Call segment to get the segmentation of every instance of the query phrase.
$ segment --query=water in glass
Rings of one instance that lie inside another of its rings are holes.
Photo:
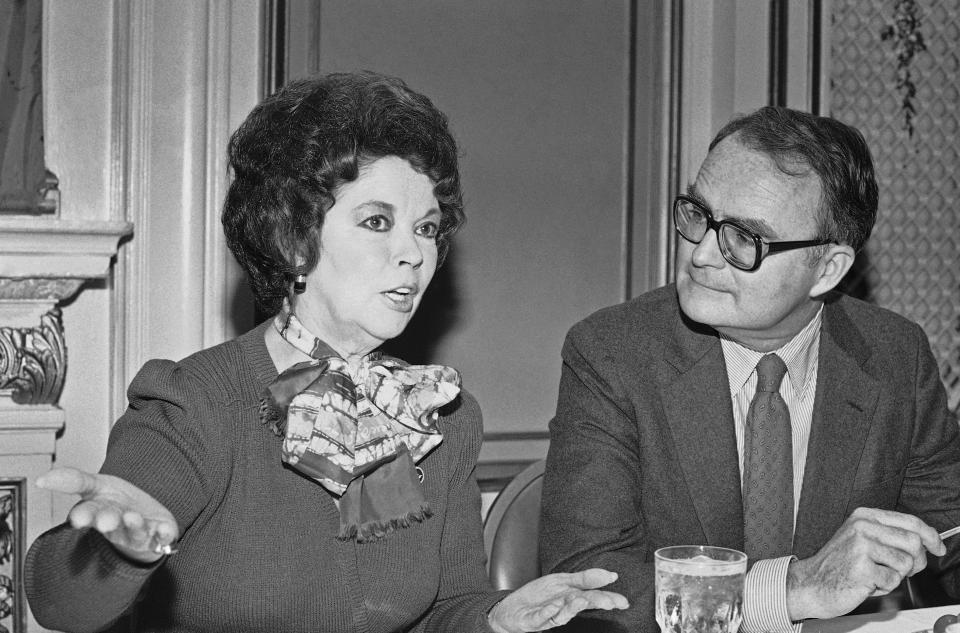
[[[656,616],[662,633],[736,633],[741,623],[744,581],[746,569],[746,555],[741,552],[725,548],[705,546],[677,546],[659,549],[655,554]]]

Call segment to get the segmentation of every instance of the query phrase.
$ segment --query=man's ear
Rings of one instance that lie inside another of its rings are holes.
[[[855,252],[849,245],[839,244],[829,244],[826,251],[816,265],[819,276],[809,294],[812,297],[820,296],[834,289],[847,273],[853,264],[855,257]]]

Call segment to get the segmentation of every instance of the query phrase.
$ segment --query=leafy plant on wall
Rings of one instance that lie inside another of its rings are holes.
[[[893,41],[897,58],[896,88],[901,94],[901,109],[904,119],[904,128],[910,137],[914,136],[913,119],[916,112],[913,101],[917,93],[911,70],[911,64],[915,56],[926,48],[921,30],[921,24],[916,0],[896,0],[894,8],[893,22],[886,25],[880,33],[882,41]]]

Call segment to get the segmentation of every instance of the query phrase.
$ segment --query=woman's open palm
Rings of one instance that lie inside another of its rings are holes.
[[[546,630],[565,624],[581,611],[591,609],[626,609],[629,603],[621,594],[599,589],[616,580],[617,574],[601,569],[589,569],[580,572],[549,574],[529,582],[508,595],[491,610],[488,620],[495,633],[520,633]]]
[[[55,468],[37,479],[37,486],[46,490],[78,495],[82,498],[71,510],[68,516],[69,523],[76,529],[90,527],[98,531],[123,555],[133,560],[144,563],[154,562],[170,550],[169,546],[179,537],[179,528],[174,517],[165,506],[136,486],[121,478],[109,475],[89,473],[71,468]]]

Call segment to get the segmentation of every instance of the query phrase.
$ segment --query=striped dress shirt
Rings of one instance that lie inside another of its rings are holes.
[[[792,433],[794,508],[794,525],[799,505],[816,389],[822,314],[822,306],[815,316],[794,338],[777,350],[773,350],[784,362],[787,368],[787,378],[781,382],[779,391],[789,409]],[[784,557],[756,562],[748,574],[745,589],[743,630],[747,633],[758,631],[799,631],[802,625],[790,622],[786,602],[786,572],[792,557]],[[756,366],[760,359],[769,352],[757,352],[721,335],[721,344],[725,362],[731,395],[740,473],[743,478],[745,424],[750,404],[756,392],[757,382]]]

